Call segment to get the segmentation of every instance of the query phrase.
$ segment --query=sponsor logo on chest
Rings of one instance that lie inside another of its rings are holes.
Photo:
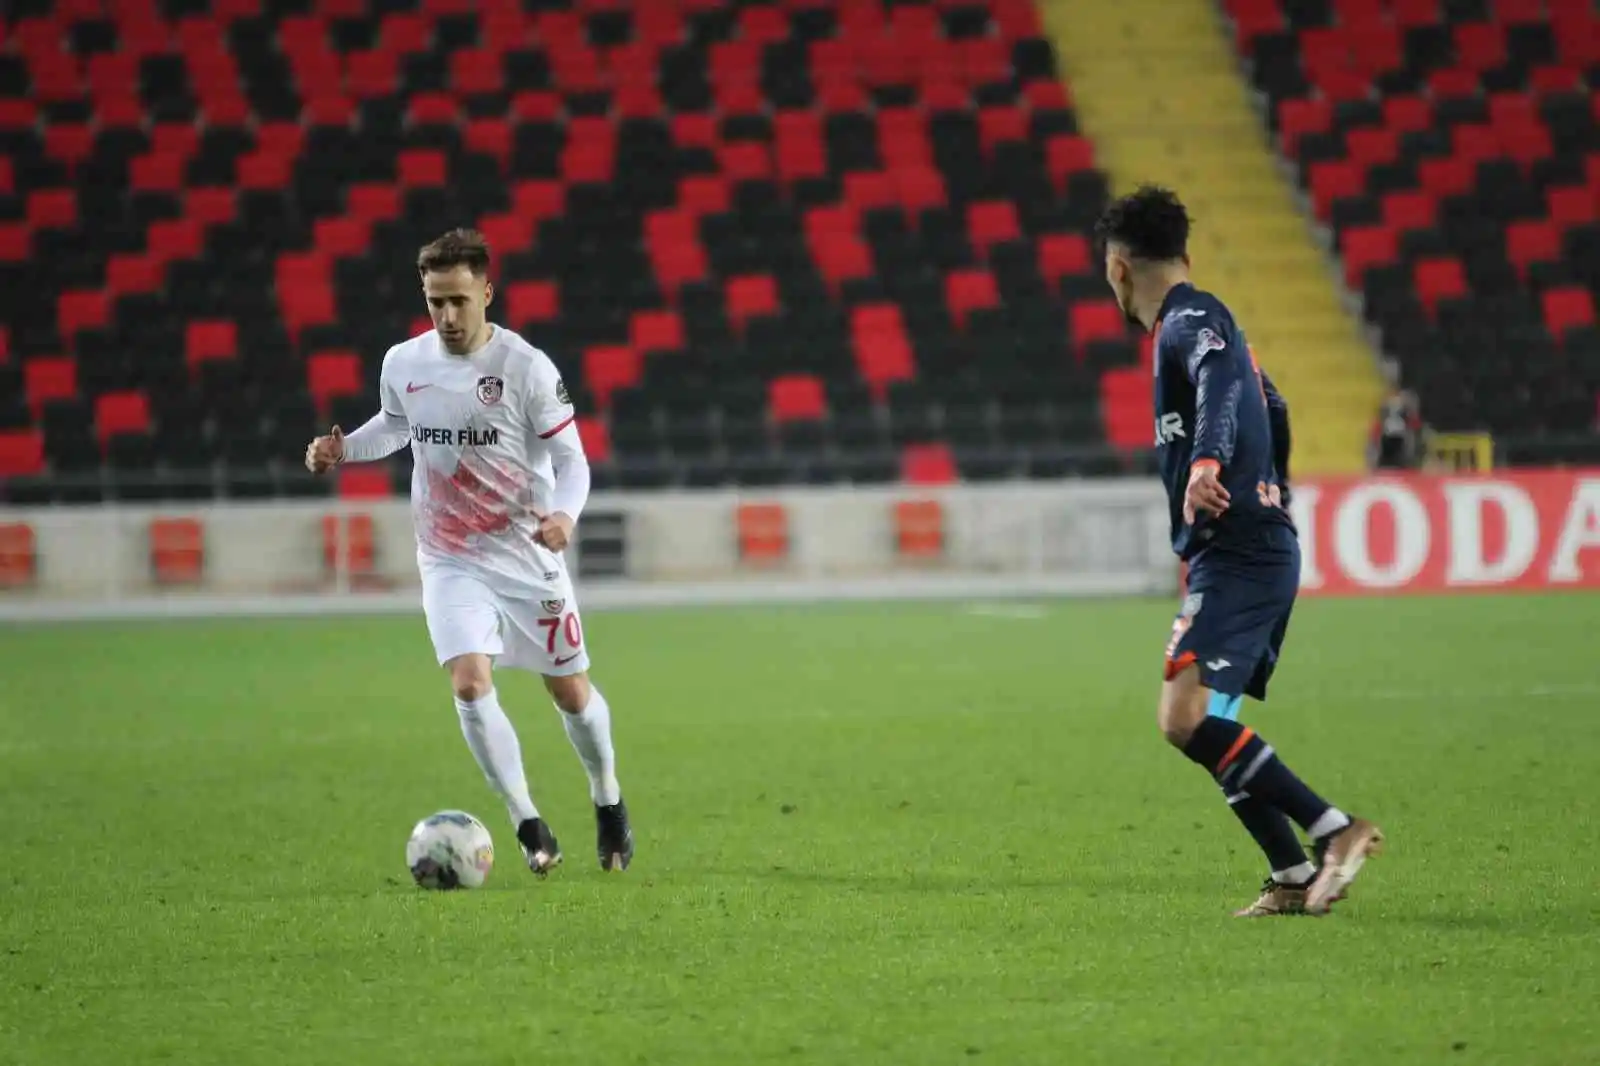
[[[498,375],[479,375],[468,394],[440,383],[419,381],[408,383],[407,393],[423,393],[411,407],[411,437],[418,444],[465,448],[495,447],[501,443],[502,430],[500,426],[475,424],[486,418],[494,421],[509,408],[502,402],[505,396],[505,380]]]

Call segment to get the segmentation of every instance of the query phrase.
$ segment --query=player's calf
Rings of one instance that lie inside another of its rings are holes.
[[[597,852],[601,869],[609,871],[627,869],[634,852],[633,835],[617,778],[614,748],[611,737],[609,703],[584,672],[568,676],[545,676],[545,685],[558,710],[571,743],[589,778],[591,798],[596,810]]]
[[[502,799],[534,872],[543,874],[559,860],[559,850],[532,800],[523,767],[518,735],[499,703],[493,684],[491,663],[486,655],[473,653],[456,657],[447,663],[463,736],[491,789]],[[537,846],[530,852],[526,841],[532,839]]]
[[[1238,815],[1266,853],[1279,886],[1305,891],[1304,912],[1322,914],[1341,898],[1365,860],[1383,838],[1375,826],[1351,818],[1313,792],[1278,757],[1273,749],[1252,729],[1228,718],[1207,714],[1211,694],[1200,682],[1198,669],[1192,664],[1177,672],[1165,685],[1157,717],[1164,736],[1190,759],[1212,774]],[[1283,816],[1299,824],[1316,843],[1326,843],[1326,859],[1312,881],[1313,869]],[[1246,908],[1246,912],[1287,913],[1275,894],[1268,907]]]

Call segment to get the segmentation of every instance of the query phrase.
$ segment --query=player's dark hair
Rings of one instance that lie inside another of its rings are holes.
[[[486,276],[490,261],[490,250],[486,237],[476,229],[455,228],[422,247],[418,255],[417,263],[420,274],[451,270],[459,266],[466,266],[476,277]]]
[[[1114,242],[1125,246],[1134,258],[1152,261],[1168,261],[1182,259],[1187,253],[1190,219],[1184,206],[1172,190],[1154,185],[1142,185],[1134,192],[1112,202],[1103,212],[1095,225],[1095,237],[1102,254],[1109,243]]]

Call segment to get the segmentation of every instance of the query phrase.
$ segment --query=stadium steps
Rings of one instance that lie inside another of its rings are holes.
[[[1294,408],[1297,469],[1308,473],[1361,470],[1367,433],[1382,393],[1375,360],[1354,316],[1341,305],[1328,261],[1315,243],[1252,107],[1221,19],[1210,0],[1126,0],[1114,5],[1042,0],[1045,22],[1071,83],[1082,129],[1092,138],[1118,192],[1126,192],[1143,180],[1174,186],[1189,204],[1197,223],[1192,245],[1198,284],[1219,292],[1240,318],[1267,368]]]

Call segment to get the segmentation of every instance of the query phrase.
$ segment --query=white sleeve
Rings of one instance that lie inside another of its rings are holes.
[[[542,439],[549,441],[574,422],[575,412],[558,368],[542,353],[536,353],[527,382],[527,413],[536,434]]]
[[[409,426],[402,405],[389,380],[389,367],[391,350],[385,357],[380,374],[379,388],[380,412],[344,438],[344,461],[351,462],[371,461],[383,458],[405,447],[409,441]]]
[[[566,513],[575,523],[587,501],[591,486],[591,472],[577,427],[570,420],[546,440],[555,470],[555,481],[550,500],[550,511]]]

